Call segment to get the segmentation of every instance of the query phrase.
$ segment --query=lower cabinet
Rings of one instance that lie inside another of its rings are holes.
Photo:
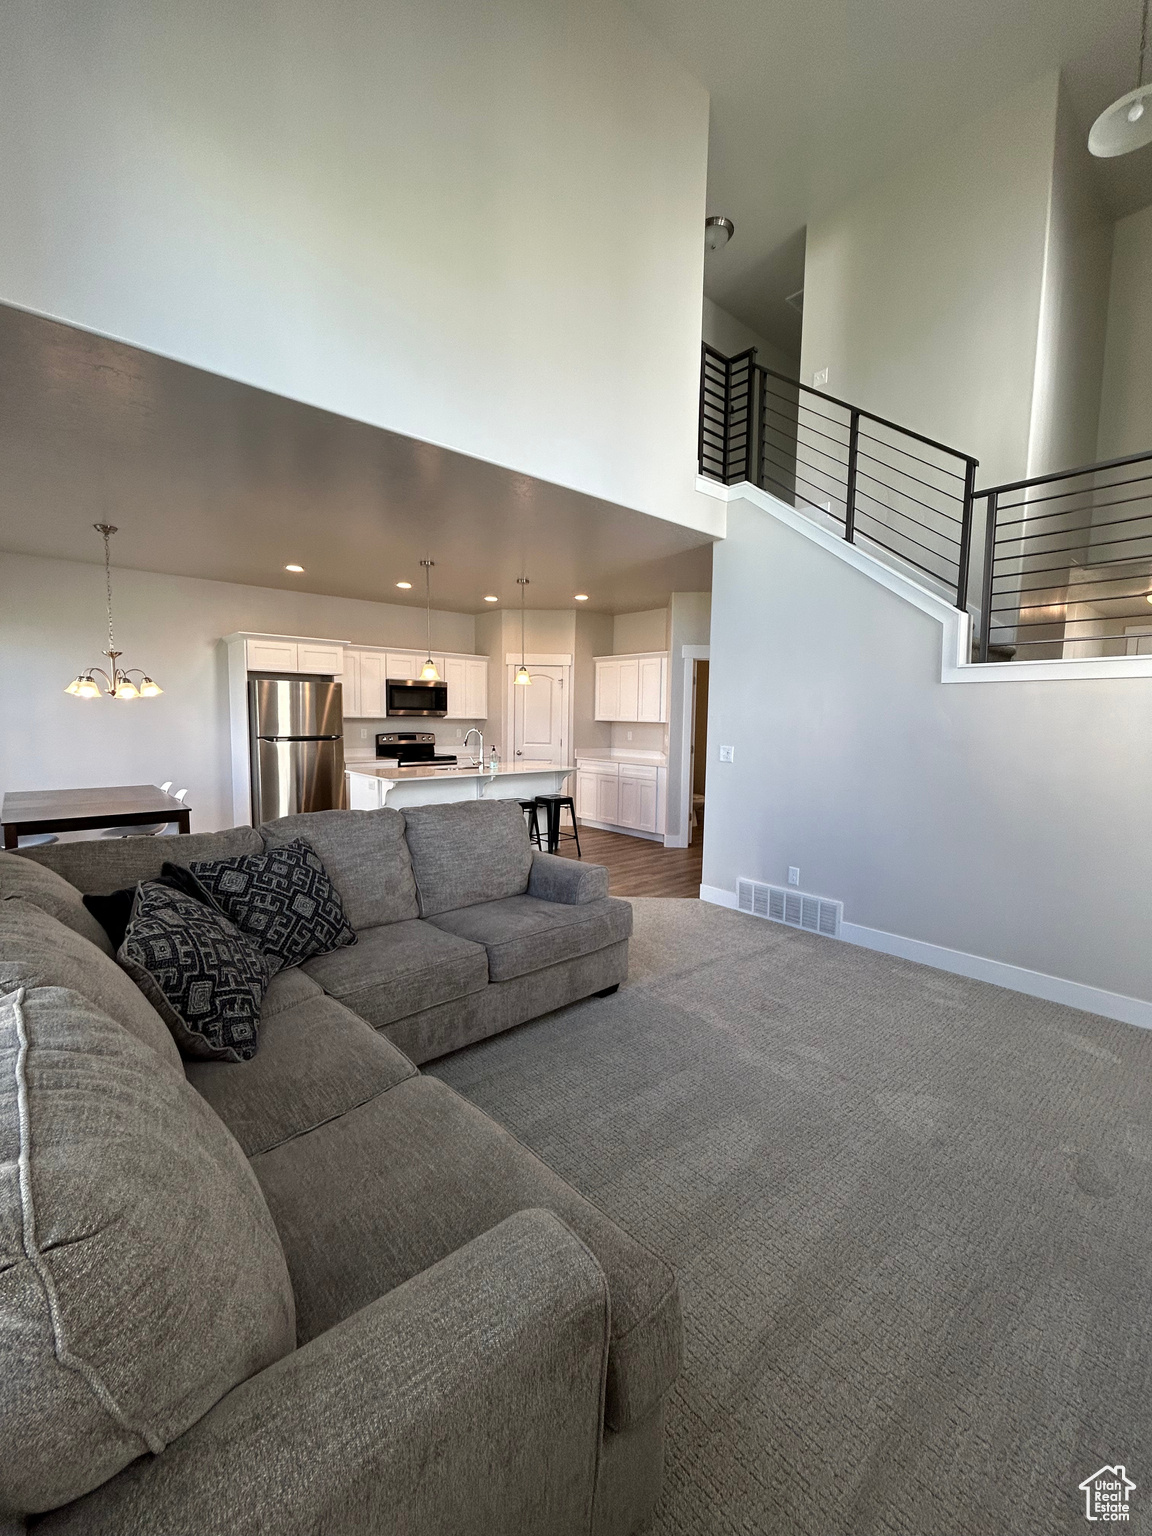
[[[665,816],[664,812],[666,769],[657,765],[620,763],[604,760],[583,760],[577,759],[576,811],[579,819],[660,836],[664,830]]]

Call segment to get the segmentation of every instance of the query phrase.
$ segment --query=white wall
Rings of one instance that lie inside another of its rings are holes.
[[[1102,460],[1152,450],[1152,205],[1123,219],[1115,225],[1097,456]]]
[[[731,891],[741,875],[785,884],[789,865],[800,866],[802,890],[844,900],[844,920],[1144,999],[1152,999],[1152,962],[1146,893],[1152,833],[1152,799],[1146,790],[1152,751],[1152,679],[941,685],[939,628],[931,619],[757,509],[738,501],[729,505],[729,536],[714,548],[708,786],[703,883]],[[732,765],[718,762],[720,744],[736,747]],[[819,623],[812,623],[812,593],[820,593]]]
[[[901,170],[808,227],[801,379],[810,385],[815,371],[829,368],[828,391],[980,458],[982,485],[1026,474],[1059,81],[1054,73],[920,154]]]
[[[693,526],[720,532],[719,507],[694,491],[708,111],[707,95],[617,0],[385,0],[369,6],[354,0],[10,0],[0,52],[0,298],[245,382]]]
[[[166,691],[157,699],[124,704],[103,698],[84,702],[62,691],[82,667],[100,662],[105,639],[104,572],[94,565],[0,554],[0,720],[0,791],[176,781],[188,789],[194,830],[209,831],[232,824],[226,661],[220,637],[241,630],[347,640],[367,645],[423,646],[424,622],[419,609],[125,570],[113,571],[116,637],[128,666],[144,666]],[[474,622],[470,615],[433,611],[434,641],[446,651],[474,652]],[[358,728],[376,729],[371,721],[350,723],[352,745],[359,746]]]
[[[614,616],[612,654],[625,654],[648,651],[660,651],[667,648],[669,636],[669,610],[664,608],[627,613],[619,613]]]
[[[798,373],[798,360],[767,340],[705,295],[703,302],[702,323],[702,339],[728,357],[752,347],[757,349],[759,363],[795,378]]]
[[[575,643],[573,744],[576,749],[605,748],[612,744],[612,725],[608,723],[595,720],[595,657],[612,653],[614,617],[606,613],[578,611],[575,616]]]
[[[1039,475],[1094,462],[1097,441],[1112,248],[1112,226],[1096,193],[1093,165],[1080,124],[1062,88],[1058,101],[1037,343],[1027,473]]]

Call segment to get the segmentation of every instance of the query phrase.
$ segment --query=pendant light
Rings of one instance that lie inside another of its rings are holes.
[[[109,540],[117,531],[116,526],[100,523],[92,526],[103,536],[106,585],[108,631],[108,647],[104,654],[110,662],[110,672],[98,667],[85,668],[66,688],[65,692],[80,698],[96,698],[102,690],[94,678],[98,675],[104,680],[104,692],[110,697],[127,700],[139,697],[155,697],[164,691],[150,677],[137,668],[123,670],[117,664],[122,653],[115,649],[113,627]],[[139,685],[132,680],[133,673],[140,677]]]
[[[514,684],[523,686],[531,685],[532,679],[526,666],[525,655],[525,590],[529,582],[528,578],[521,577],[516,579],[520,587],[521,599],[521,662],[514,678]]]
[[[421,566],[425,569],[426,585],[427,657],[421,673],[421,680],[429,682],[435,682],[440,680],[439,674],[431,655],[430,581],[430,572],[434,565],[431,559],[420,560]]]
[[[1136,88],[1114,102],[1099,115],[1090,131],[1088,145],[1090,152],[1099,158],[1111,158],[1126,154],[1152,142],[1152,84],[1144,84],[1145,62],[1148,38],[1149,0],[1144,0],[1138,56]]]

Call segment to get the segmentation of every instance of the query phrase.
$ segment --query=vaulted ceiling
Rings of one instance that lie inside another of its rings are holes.
[[[914,156],[930,143],[1048,71],[1060,68],[1084,132],[1103,107],[1136,84],[1140,0],[845,0],[632,0],[633,9],[711,94],[709,211],[732,217],[736,239],[707,260],[705,288],[709,296],[772,341],[798,354],[799,318],[783,300],[803,283],[803,229],[815,218]],[[1126,158],[1096,165],[1101,196],[1114,218],[1152,203],[1152,145]]]

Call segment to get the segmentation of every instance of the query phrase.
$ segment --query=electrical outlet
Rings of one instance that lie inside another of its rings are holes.
[[[734,761],[734,747],[730,745],[719,745],[719,761],[730,763]]]
[[[626,732],[626,740],[630,743],[633,739],[633,734],[630,730]]]
[[[827,367],[815,372],[813,376],[813,386],[817,388],[827,387],[829,380],[829,369]]]
[[[462,740],[462,730],[458,728],[455,733],[455,738],[458,742]]]
[[[369,733],[368,728],[360,727],[360,739],[365,742],[368,738]]]
[[[788,866],[788,884],[791,886],[799,886],[800,882],[800,871],[798,867],[792,866]]]

